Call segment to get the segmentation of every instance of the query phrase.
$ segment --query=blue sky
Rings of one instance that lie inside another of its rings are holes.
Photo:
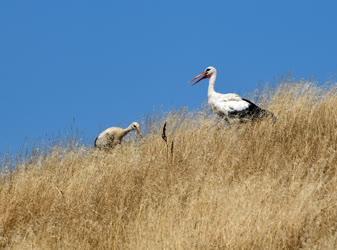
[[[290,73],[297,78],[316,79],[320,82],[337,80],[337,1],[288,0],[280,1],[223,1],[141,0],[127,1],[71,1],[28,1],[2,0],[0,4],[0,104],[1,110],[0,153],[17,152],[25,143],[38,141],[46,137],[61,135],[73,125],[78,129],[86,142],[91,142],[99,131],[111,125],[126,126],[134,120],[140,120],[156,111],[184,107],[196,109],[206,100],[207,83],[192,88],[188,81],[208,65],[215,65],[219,72],[217,89],[222,92],[234,92],[244,95],[263,85]]]

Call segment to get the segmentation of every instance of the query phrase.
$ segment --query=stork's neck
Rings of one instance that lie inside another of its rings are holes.
[[[210,96],[215,93],[215,89],[214,88],[217,75],[216,73],[217,72],[213,73],[209,79],[208,94],[208,96]]]
[[[125,128],[123,132],[124,136],[128,134],[129,132],[133,130],[132,126],[131,125],[129,126],[126,128]]]

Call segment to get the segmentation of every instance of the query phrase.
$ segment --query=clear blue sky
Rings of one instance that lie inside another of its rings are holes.
[[[130,122],[141,119],[157,110],[168,110],[181,107],[198,108],[206,99],[206,83],[194,88],[189,85],[189,79],[209,65],[217,66],[219,73],[217,89],[223,92],[236,92],[243,95],[248,93],[267,82],[272,82],[280,76],[291,73],[298,78],[315,78],[321,82],[337,79],[337,1],[288,0],[278,1],[223,1],[174,0],[166,1],[153,0],[91,1],[80,0],[36,1],[2,0],[0,4],[0,104],[1,110],[0,153],[18,151],[26,141],[35,141],[45,137],[60,135],[74,124],[81,132],[87,142],[92,141],[100,130],[112,125],[127,126]]]

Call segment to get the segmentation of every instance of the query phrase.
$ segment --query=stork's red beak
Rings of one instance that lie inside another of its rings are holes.
[[[143,138],[143,136],[140,128],[138,126],[136,129],[137,135],[140,137],[138,138]]]
[[[191,80],[192,85],[194,85],[201,81],[202,80],[206,78],[207,78],[207,72],[205,71],[195,77]]]

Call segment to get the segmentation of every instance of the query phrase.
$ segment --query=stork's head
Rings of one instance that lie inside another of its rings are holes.
[[[135,130],[140,137],[142,137],[141,130],[140,126],[138,122],[133,122],[132,124],[131,122],[130,128],[131,126],[132,130]]]
[[[191,82],[192,82],[192,85],[194,85],[204,79],[209,78],[214,74],[216,73],[216,69],[214,67],[210,66],[208,67],[200,74],[193,78]]]

